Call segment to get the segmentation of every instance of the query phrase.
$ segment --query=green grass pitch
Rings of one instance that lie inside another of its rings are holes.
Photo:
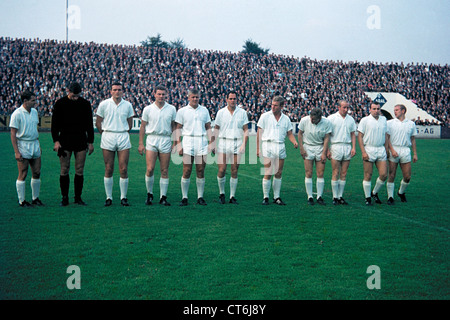
[[[195,205],[196,194],[195,175],[191,177],[188,207],[177,207],[181,197],[180,182],[182,167],[175,156],[169,170],[170,182],[168,196],[171,208],[158,205],[145,206],[146,191],[144,182],[145,159],[137,153],[138,136],[133,134],[129,170],[129,207],[120,207],[118,166],[116,161],[113,207],[103,207],[105,197],[103,181],[104,165],[97,133],[94,154],[87,157],[83,199],[89,206],[83,207],[73,204],[73,162],[71,170],[71,205],[60,208],[59,161],[52,149],[51,134],[40,133],[42,151],[41,198],[46,207],[22,208],[18,206],[15,185],[17,169],[8,131],[0,135],[1,158],[0,261],[0,299],[75,299],[228,300],[285,300],[318,299],[323,300],[450,299],[449,250],[450,222],[447,198],[450,160],[450,140],[418,140],[419,161],[413,165],[413,176],[407,192],[408,202],[386,206],[386,187],[379,191],[383,204],[365,208],[362,184],[362,163],[360,151],[351,162],[344,195],[350,206],[331,206],[331,165],[327,161],[324,198],[327,205],[309,207],[306,202],[303,161],[287,140],[288,156],[284,169],[281,196],[288,206],[262,206],[261,164],[249,164],[250,155],[240,169],[237,193],[238,206],[218,204],[217,165],[211,164],[206,168],[205,207]],[[71,275],[66,269],[73,264],[80,268],[81,288],[70,290],[65,283]],[[373,265],[379,266],[381,289],[369,289],[367,268]],[[155,171],[154,197],[159,198],[159,170]],[[27,180],[27,201],[31,200],[30,171]],[[226,188],[228,198],[229,184],[229,167]],[[401,173],[396,180],[396,192],[401,178]]]

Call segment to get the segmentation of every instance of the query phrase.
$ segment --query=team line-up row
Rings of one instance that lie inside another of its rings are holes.
[[[381,203],[377,193],[386,183],[389,205],[394,204],[394,181],[399,163],[403,176],[397,194],[402,202],[406,202],[405,191],[411,179],[411,162],[417,162],[415,137],[417,133],[415,123],[405,118],[406,108],[402,105],[395,106],[393,119],[388,121],[381,113],[381,106],[376,102],[371,102],[369,113],[357,126],[354,119],[348,114],[349,104],[346,100],[337,101],[337,112],[325,118],[320,108],[314,108],[299,123],[298,137],[294,137],[292,122],[282,111],[286,100],[281,96],[273,96],[271,110],[261,115],[257,124],[256,155],[261,158],[264,166],[262,182],[263,200],[261,205],[268,205],[271,188],[273,192],[273,202],[278,205],[285,205],[280,196],[284,163],[286,156],[285,141],[286,137],[300,153],[304,161],[306,191],[308,204],[326,205],[323,199],[325,162],[330,159],[332,169],[332,181],[333,205],[346,205],[343,195],[350,161],[356,153],[356,139],[361,150],[364,170],[363,187],[366,205],[372,205],[372,200]],[[248,143],[248,119],[246,111],[238,106],[238,97],[236,91],[229,91],[226,96],[226,106],[218,110],[213,129],[208,109],[199,104],[200,92],[194,88],[188,91],[188,104],[178,110],[166,101],[168,92],[164,86],[157,86],[154,91],[154,102],[143,109],[139,137],[138,152],[146,157],[145,183],[147,191],[146,205],[153,203],[154,168],[158,160],[160,165],[160,204],[168,207],[167,194],[169,182],[168,172],[171,154],[176,152],[181,156],[183,165],[180,206],[187,206],[191,174],[195,163],[197,193],[197,205],[207,205],[204,197],[205,179],[204,175],[208,154],[213,153],[217,156],[218,169],[217,178],[219,190],[219,202],[225,204],[225,176],[228,163],[231,169],[229,203],[237,204],[236,195],[239,165]],[[94,128],[91,103],[81,96],[82,89],[79,83],[73,82],[66,89],[67,95],[55,102],[51,127],[54,150],[60,158],[60,186],[62,198],[61,206],[69,206],[70,160],[73,154],[75,160],[75,173],[74,182],[75,204],[86,205],[81,197],[84,183],[84,169],[86,156],[94,151]],[[104,184],[106,196],[105,206],[112,205],[114,161],[117,155],[120,175],[119,182],[121,205],[128,206],[128,163],[131,146],[129,133],[131,129],[134,110],[130,102],[123,99],[124,87],[119,81],[111,84],[111,98],[102,101],[97,108],[95,125],[101,135],[101,147],[105,165]],[[21,94],[22,105],[13,112],[10,122],[11,140],[18,166],[17,193],[20,206],[44,205],[39,198],[40,186],[41,153],[37,131],[38,116],[35,108],[36,96],[33,92],[26,91]],[[29,166],[32,172],[31,184],[32,203],[25,201],[25,181]],[[371,182],[374,163],[379,172],[373,190]],[[316,177],[316,203],[313,196],[313,170],[315,166]]]

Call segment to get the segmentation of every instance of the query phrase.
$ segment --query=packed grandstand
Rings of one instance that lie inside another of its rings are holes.
[[[288,100],[284,111],[293,122],[298,122],[312,107],[320,107],[326,116],[335,111],[336,100],[343,99],[349,101],[353,116],[357,122],[368,113],[369,99],[365,92],[395,92],[401,94],[440,121],[442,126],[450,127],[449,108],[450,98],[449,94],[450,80],[449,66],[420,63],[398,63],[319,61],[306,57],[301,58],[274,54],[262,55],[189,49],[171,49],[89,43],[67,42],[52,40],[2,38],[0,40],[0,115],[10,115],[20,104],[20,93],[27,88],[37,93],[38,102],[37,109],[41,116],[51,116],[54,102],[64,95],[66,85],[72,81],[81,82],[84,88],[83,96],[93,104],[94,112],[101,100],[109,97],[110,84],[117,79],[125,85],[125,99],[132,103],[137,116],[141,116],[143,108],[152,102],[152,92],[156,85],[165,85],[169,90],[168,102],[179,108],[187,104],[187,90],[191,87],[197,87],[202,93],[201,104],[209,108],[213,120],[218,109],[224,107],[226,91],[232,89],[238,92],[241,106],[247,111],[250,120],[257,121],[262,113],[269,109],[271,98],[278,93]],[[438,124],[418,119],[413,119],[418,124]]]

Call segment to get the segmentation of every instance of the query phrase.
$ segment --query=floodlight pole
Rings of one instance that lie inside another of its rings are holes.
[[[66,44],[68,41],[68,0],[66,0]]]

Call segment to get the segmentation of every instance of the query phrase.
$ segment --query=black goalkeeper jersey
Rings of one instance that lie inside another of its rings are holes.
[[[80,145],[81,144],[93,143],[94,139],[94,134],[92,110],[90,102],[80,96],[77,100],[71,100],[66,96],[57,101],[54,106],[52,119],[51,130],[53,142],[59,141],[63,148],[67,147],[74,144]]]

